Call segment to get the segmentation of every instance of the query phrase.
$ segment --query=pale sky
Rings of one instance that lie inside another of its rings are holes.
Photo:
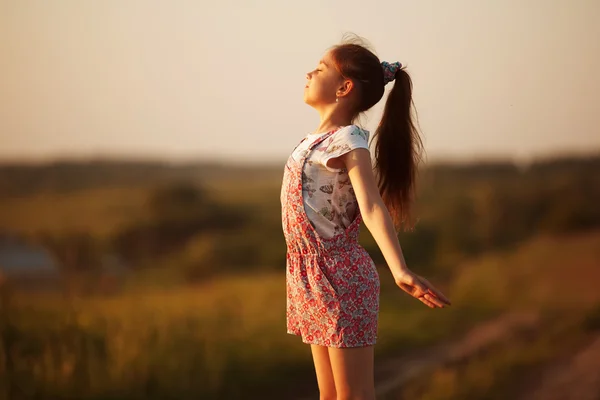
[[[600,0],[395,0],[391,1],[319,0],[225,0],[221,1],[179,0],[0,0],[0,160],[49,159],[65,156],[155,157],[168,160],[191,160],[216,159],[275,162],[284,160],[298,140],[318,126],[318,115],[302,101],[306,72],[312,69],[327,48],[339,42],[345,32],[353,32],[367,39],[381,59],[406,63],[414,84],[414,95],[428,158],[460,158],[513,157],[521,160],[559,152],[600,151]],[[384,100],[364,120],[363,127],[374,131]]]

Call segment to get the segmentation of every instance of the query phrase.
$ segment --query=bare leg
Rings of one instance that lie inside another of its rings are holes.
[[[374,373],[374,346],[365,346],[367,347],[347,348],[328,348],[334,378],[337,396],[337,400],[375,400]]]
[[[316,345],[311,345],[311,349],[316,372],[318,385],[320,394],[320,400],[336,400],[337,398],[335,384],[328,351],[327,347]]]

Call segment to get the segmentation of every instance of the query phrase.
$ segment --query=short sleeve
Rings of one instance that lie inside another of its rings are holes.
[[[370,149],[368,145],[369,132],[362,129],[355,125],[351,125],[341,129],[332,135],[330,140],[327,141],[327,146],[323,149],[323,153],[321,158],[321,162],[324,167],[333,172],[339,172],[340,168],[334,168],[327,166],[327,162],[331,159],[341,156],[355,149],[360,148]]]

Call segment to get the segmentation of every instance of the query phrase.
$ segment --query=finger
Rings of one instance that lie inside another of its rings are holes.
[[[426,305],[431,308],[436,308],[435,304],[434,304],[428,300],[423,297],[417,298]]]
[[[444,306],[444,302],[434,296],[433,296],[429,294],[425,294],[424,297],[425,299],[434,304],[438,307],[443,308]]]
[[[429,288],[420,281],[416,281],[414,287],[414,296],[417,297],[421,297],[426,294],[430,293],[430,292]]]
[[[445,297],[442,293],[434,289],[429,289],[427,292],[427,294],[437,299],[446,305],[451,305],[451,304],[450,300]]]
[[[427,286],[427,288],[426,292],[427,292],[435,296],[440,299],[445,303],[448,305],[452,305],[449,299],[440,291],[433,286],[426,278],[420,277],[419,277],[423,284]]]
[[[438,290],[434,289],[432,289],[428,292],[433,295],[437,298],[441,300],[444,304],[449,305],[451,305],[451,301],[442,293]]]
[[[432,308],[443,307],[443,303],[431,292],[430,292],[429,288],[424,285],[420,282],[416,281],[414,287],[400,282],[399,287],[407,293],[423,302],[427,305]],[[428,298],[424,298],[424,296],[429,296]]]

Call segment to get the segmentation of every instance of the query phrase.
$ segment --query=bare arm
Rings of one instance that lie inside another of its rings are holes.
[[[340,157],[344,162],[348,171],[349,177],[355,192],[359,206],[364,222],[378,245],[395,280],[399,279],[409,270],[406,264],[391,217],[380,195],[372,170],[369,151],[365,149],[356,149]]]
[[[450,305],[449,300],[429,283],[426,279],[415,274],[407,267],[390,214],[381,197],[373,172],[369,150],[361,148],[351,151],[332,161],[338,164],[343,163],[347,169],[351,183],[354,189],[362,216],[365,223],[379,247],[398,286],[430,307],[443,307],[444,303]]]

